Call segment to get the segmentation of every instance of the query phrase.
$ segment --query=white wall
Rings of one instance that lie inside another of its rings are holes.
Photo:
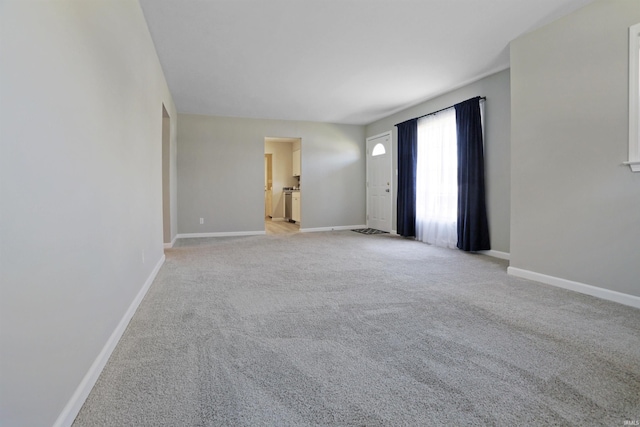
[[[2,1],[0,8],[1,53],[0,77],[0,426],[50,426],[56,421],[139,292],[163,258],[161,146],[163,102],[171,116],[173,130],[177,116],[138,1],[57,1]],[[61,424],[69,423],[75,414],[71,410]]]
[[[293,157],[293,142],[281,141],[265,141],[265,153],[272,153],[272,179],[273,183],[272,202],[272,210],[271,214],[273,218],[279,219],[284,218],[284,198],[282,188],[287,187],[297,186],[298,180],[292,175]]]
[[[359,225],[365,224],[365,142],[363,126],[275,120],[264,120],[180,114],[178,134],[178,230],[179,234],[229,232],[249,232],[264,231],[264,137],[301,138],[302,168],[301,228],[308,228]],[[204,225],[199,225],[199,218],[204,218]]]
[[[510,232],[509,228],[510,218],[510,203],[509,199],[510,185],[510,73],[508,69],[422,103],[366,126],[366,136],[370,137],[391,130],[392,134],[393,166],[397,168],[397,130],[395,124],[439,110],[476,96],[486,96],[485,113],[485,175],[487,210],[492,250],[509,253]],[[396,205],[394,201],[393,208],[392,226],[394,230],[397,224]],[[394,195],[397,195],[397,180],[394,179]]]
[[[640,22],[640,3],[636,0],[598,0],[572,14],[518,39],[511,44],[512,119],[511,250],[511,267],[519,269],[640,297],[640,173],[633,173],[621,163],[628,159],[628,26]]]

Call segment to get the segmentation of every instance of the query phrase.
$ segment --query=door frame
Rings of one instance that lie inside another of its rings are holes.
[[[273,153],[264,153],[265,165],[265,219],[269,218],[272,219],[273,217]]]
[[[302,137],[283,137],[265,136],[263,140],[264,142],[264,155],[272,155],[272,189],[271,193],[272,199],[272,212],[276,215],[272,217],[272,221],[284,221],[286,208],[284,197],[277,201],[278,195],[283,195],[282,191],[284,187],[299,187],[300,183],[300,175],[296,179],[292,174],[293,159],[292,156],[293,152],[296,147],[302,152]],[[289,154],[280,153],[273,147],[282,145],[289,143],[291,150]],[[287,164],[284,168],[289,170],[289,174],[286,179],[282,179],[282,164]],[[301,208],[301,216],[298,225],[301,226],[302,218],[302,206]],[[265,220],[265,232],[267,229],[267,224]],[[270,152],[271,148],[277,151]],[[280,202],[282,205],[280,209]]]
[[[171,119],[163,102],[162,104],[162,124],[161,147],[162,158],[161,162],[162,180],[162,207],[163,229],[163,243],[165,248],[171,248],[174,242],[173,235],[173,231],[171,227],[172,220],[171,215],[171,161]]]
[[[365,150],[366,160],[366,221],[367,227],[369,227],[370,201],[369,176],[370,166],[370,159],[369,142],[386,136],[389,138],[389,162],[388,162],[390,182],[389,190],[389,210],[388,223],[389,233],[393,232],[392,222],[393,212],[393,204],[394,196],[393,187],[394,183],[393,176],[393,140],[392,131],[387,131],[382,133],[366,138]]]

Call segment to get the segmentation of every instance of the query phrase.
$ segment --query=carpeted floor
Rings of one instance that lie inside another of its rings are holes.
[[[74,426],[294,426],[317,425],[356,426],[401,425],[596,425],[623,426],[625,421],[640,420],[640,310],[506,275],[507,262],[484,256],[433,247],[387,234],[365,235],[348,231],[180,240],[176,248],[167,251],[167,259],[76,420]]]

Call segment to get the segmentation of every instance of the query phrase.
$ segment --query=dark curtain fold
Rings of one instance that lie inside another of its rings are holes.
[[[416,180],[417,158],[417,119],[413,119],[396,125],[398,132],[398,178],[397,201],[397,233],[402,236],[409,237],[415,236],[416,204]]]
[[[476,97],[455,105],[456,115],[458,162],[458,218],[457,222],[458,236],[457,248],[466,251],[490,250],[489,231],[486,210],[483,141],[480,107],[480,97]]]

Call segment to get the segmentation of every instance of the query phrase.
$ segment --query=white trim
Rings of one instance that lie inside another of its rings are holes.
[[[323,227],[311,228],[302,228],[301,227],[300,232],[323,232],[330,231],[349,230],[367,228],[367,226],[363,224],[360,225],[342,226]]]
[[[631,168],[632,172],[640,172],[640,161],[626,161],[628,162],[623,162],[623,164],[627,165]]]
[[[640,109],[640,89],[639,85],[640,67],[640,56],[639,52],[640,46],[640,23],[629,27],[629,161],[624,163],[630,166],[632,172],[640,172]]]
[[[170,243],[164,243],[164,247],[165,249],[169,249],[172,248],[176,241],[178,236],[176,235]]]
[[[214,237],[244,236],[265,235],[267,231],[261,230],[259,231],[250,231],[228,232],[220,232],[198,233],[190,233],[178,234],[176,237],[180,239],[185,238],[191,238]]]
[[[371,136],[366,138],[367,141],[381,138],[387,136],[392,137],[392,131],[386,131],[379,134]]]
[[[492,250],[487,250],[483,251],[478,251],[479,254],[490,256],[501,259],[506,260],[510,260],[510,253],[503,252]]]
[[[393,235],[397,235],[397,230],[391,230],[390,234]]]
[[[96,358],[60,414],[52,427],[71,426],[100,375],[113,351],[117,345],[130,321],[154,280],[163,264],[165,260],[165,255],[163,254],[159,261],[132,302],[115,329]]]
[[[514,267],[508,267],[507,274],[527,279],[566,289],[589,295],[640,309],[640,297],[581,283],[530,271]]]

